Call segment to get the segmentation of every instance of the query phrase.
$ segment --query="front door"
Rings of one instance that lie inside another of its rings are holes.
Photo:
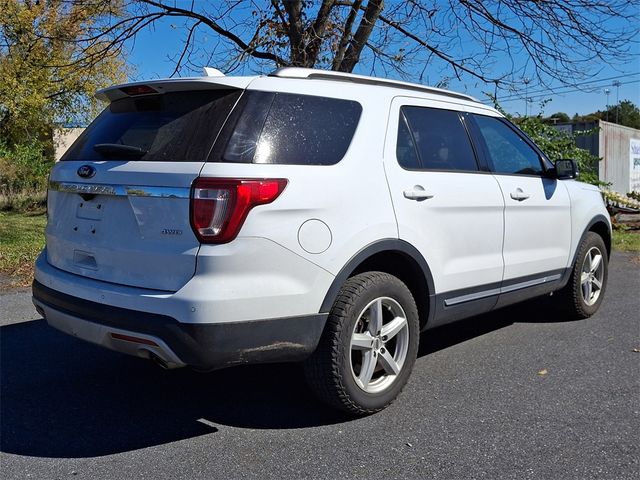
[[[544,176],[544,160],[519,132],[502,119],[478,115],[473,115],[490,168],[500,185],[505,203],[505,229],[503,253],[505,266],[504,285],[508,285],[518,279],[530,281],[543,276],[548,280],[554,280],[568,266],[571,236],[570,201],[567,190],[562,181]]]

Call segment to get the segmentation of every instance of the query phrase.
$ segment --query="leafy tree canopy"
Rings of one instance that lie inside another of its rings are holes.
[[[49,142],[52,126],[57,123],[83,123],[94,114],[97,106],[92,94],[99,88],[126,79],[126,72],[120,49],[105,49],[106,43],[98,41],[90,42],[87,36],[95,27],[117,19],[121,11],[115,2],[48,0],[0,0],[0,100],[0,142],[7,145],[30,144],[34,141]]]
[[[616,105],[608,106],[607,110],[594,112],[594,115],[600,119],[637,129],[640,129],[640,109],[631,100],[622,100]]]

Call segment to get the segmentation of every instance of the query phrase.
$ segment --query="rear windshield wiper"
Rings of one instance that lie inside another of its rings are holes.
[[[95,151],[106,157],[113,156],[121,155],[135,157],[141,157],[148,153],[148,151],[138,147],[127,145],[122,144],[106,143],[96,144],[92,147]]]

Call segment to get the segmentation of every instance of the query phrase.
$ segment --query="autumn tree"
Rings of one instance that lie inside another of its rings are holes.
[[[91,117],[97,107],[93,98],[96,89],[126,79],[125,65],[119,49],[102,42],[87,42],[83,39],[95,28],[114,21],[122,11],[116,2],[48,0],[0,0],[0,135],[0,143],[10,148],[39,141],[50,142],[51,130],[56,123],[78,122],[82,123]]]

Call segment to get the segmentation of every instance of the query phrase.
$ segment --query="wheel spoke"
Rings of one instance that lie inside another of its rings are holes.
[[[588,281],[583,284],[583,290],[584,300],[588,303],[589,303],[591,296],[592,290],[592,286],[591,281]]]
[[[371,350],[373,345],[373,338],[369,332],[363,333],[354,333],[352,337],[351,344],[351,348],[355,350]]]
[[[601,263],[602,259],[602,255],[598,254],[594,254],[591,259],[590,266],[590,272],[593,273],[597,270]]]
[[[392,321],[382,327],[381,335],[386,338],[385,342],[392,338],[406,326],[407,322],[406,318],[402,317],[395,317]]]
[[[603,288],[602,287],[602,282],[596,278],[594,277],[592,280],[592,284],[596,286],[599,289]]]
[[[372,336],[377,336],[382,329],[383,319],[383,308],[382,299],[378,299],[370,308],[369,331]]]
[[[368,351],[363,354],[361,370],[357,378],[357,382],[359,383],[360,387],[366,390],[367,389],[373,375],[377,362],[377,357],[373,355],[373,351]]]
[[[382,352],[379,357],[380,364],[381,364],[387,374],[392,375],[396,375],[400,372],[400,368],[397,363],[391,355],[388,350],[385,350],[383,354]]]
[[[589,272],[582,272],[581,277],[581,284],[583,285],[587,282],[589,281]]]

